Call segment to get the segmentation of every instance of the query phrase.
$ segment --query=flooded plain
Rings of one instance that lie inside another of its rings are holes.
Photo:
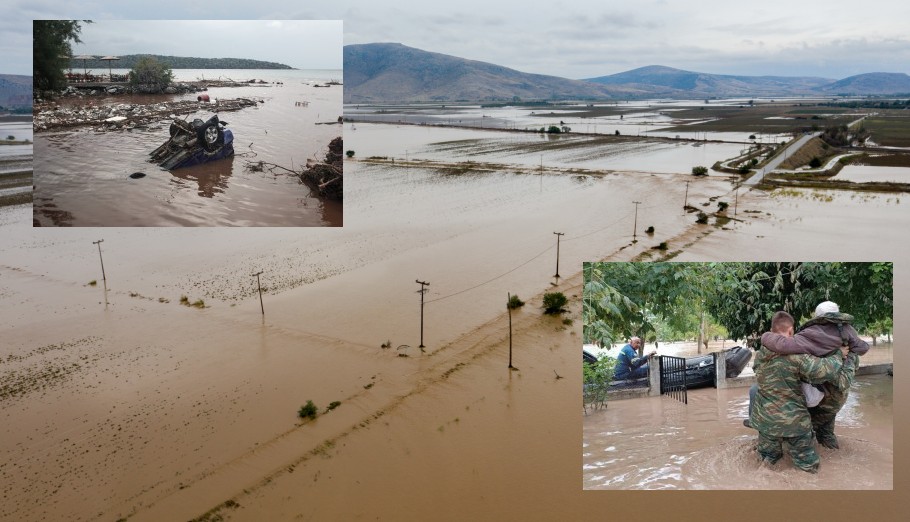
[[[627,261],[649,255],[695,256],[699,260],[890,258],[907,253],[899,233],[910,225],[910,216],[886,196],[833,195],[835,205],[812,193],[739,193],[739,216],[725,224],[696,225],[681,203],[711,210],[734,194],[728,176],[693,177],[664,156],[641,153],[642,169],[584,174],[555,163],[535,173],[540,155],[499,143],[469,145],[463,159],[515,167],[460,170],[411,161],[411,156],[458,164],[463,158],[446,158],[446,142],[483,139],[487,133],[449,134],[453,129],[356,125],[344,148],[357,151],[349,166],[345,228],[193,229],[31,229],[32,210],[21,207],[0,213],[0,314],[0,385],[7,395],[0,399],[1,519],[190,519],[208,513],[232,520],[397,518],[434,519],[448,507],[475,518],[580,518],[597,503],[579,482],[581,297],[581,262],[596,259]],[[542,293],[556,289],[569,297],[568,312],[559,318],[541,314]],[[507,368],[510,342],[505,300],[511,292],[528,303],[513,313],[515,372]],[[424,351],[420,351],[419,279],[427,282]],[[315,421],[300,421],[296,411],[309,399],[321,410]],[[859,247],[846,253],[831,249],[832,237],[848,236]],[[254,274],[261,270],[265,316],[261,312]],[[107,282],[102,279],[96,245],[102,243]],[[895,298],[907,294],[907,280],[897,278]],[[557,280],[555,231],[562,232]],[[728,405],[706,407],[715,420]],[[667,255],[653,248],[662,241],[671,245]]]
[[[262,70],[216,71],[175,70],[176,81],[193,81],[203,78],[260,79],[268,83],[241,87],[213,87],[206,92],[214,99],[249,98],[260,102],[254,107],[219,114],[234,135],[235,156],[203,165],[167,171],[148,161],[150,152],[168,139],[169,119],[129,129],[109,130],[81,127],[64,131],[38,132],[35,136],[35,220],[42,225],[71,226],[342,226],[342,205],[319,199],[296,177],[282,171],[251,171],[246,168],[250,162],[264,161],[297,170],[308,158],[323,159],[330,140],[342,134],[340,125],[342,86],[316,87],[341,76],[341,71],[280,71]],[[110,106],[196,99],[197,92],[181,95],[84,97],[79,103]],[[186,117],[208,119],[213,111],[201,103],[198,112]],[[136,171],[147,175],[139,180],[128,177]],[[72,104],[72,98],[60,101],[62,108]]]

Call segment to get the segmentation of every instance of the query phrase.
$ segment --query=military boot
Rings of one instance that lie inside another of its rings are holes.
[[[839,449],[838,440],[834,432],[834,420],[815,427],[815,433],[818,443],[827,448],[832,449]]]

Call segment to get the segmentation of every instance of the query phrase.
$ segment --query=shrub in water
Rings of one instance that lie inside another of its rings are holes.
[[[708,170],[707,167],[701,166],[694,166],[696,167],[692,167],[692,174],[696,176],[704,176],[708,174]]]
[[[544,314],[557,314],[562,312],[564,307],[568,301],[564,294],[560,292],[554,292],[550,293],[545,293],[543,297]]]
[[[516,295],[512,295],[509,299],[507,306],[510,309],[516,309],[523,306],[525,303]]]
[[[703,224],[707,224],[708,222],[708,216],[707,214],[703,212],[699,212],[697,216],[697,218],[696,223]]]
[[[316,417],[318,409],[312,401],[308,400],[305,405],[301,407],[298,413],[300,418],[308,418],[312,419]]]

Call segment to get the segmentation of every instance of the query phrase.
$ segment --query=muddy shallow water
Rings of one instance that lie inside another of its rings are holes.
[[[803,489],[828,490],[835,489],[889,489],[893,488],[892,377],[884,375],[858,377],[846,404],[838,415],[836,427],[841,449],[818,448],[821,459],[820,473],[812,475],[793,467],[788,455],[771,467],[759,465],[754,448],[758,433],[743,426],[742,422],[748,415],[748,387],[718,390],[712,388],[689,390],[688,405],[668,397],[659,397],[609,401],[607,409],[589,413],[584,420],[584,489],[780,489],[784,490]]]
[[[214,98],[251,98],[265,102],[254,107],[220,114],[234,135],[234,157],[168,172],[147,161],[148,154],[167,139],[170,119],[132,129],[98,131],[88,126],[65,131],[40,132],[35,135],[35,219],[43,225],[78,226],[342,226],[341,204],[321,201],[295,177],[284,173],[252,172],[245,169],[247,162],[260,160],[298,169],[308,158],[323,158],[330,140],[342,134],[341,125],[316,125],[322,122],[334,122],[341,115],[341,86],[318,88],[313,86],[340,76],[340,71],[300,71],[232,71],[233,78],[262,78],[269,84],[234,88],[211,88],[207,93]],[[152,102],[148,96],[98,97],[83,97],[83,103],[115,105]],[[196,98],[196,93],[153,98],[155,102]],[[203,105],[193,117],[208,119],[212,112]],[[127,177],[136,171],[147,175],[139,180]],[[294,105],[302,100],[310,103],[307,107]],[[63,107],[74,102],[64,99]]]

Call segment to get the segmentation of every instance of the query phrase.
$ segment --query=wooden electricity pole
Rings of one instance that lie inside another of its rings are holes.
[[[103,279],[103,280],[106,284],[106,277],[103,264],[103,258],[101,252],[100,245],[104,240],[102,239],[99,239],[99,240],[92,243],[98,245],[99,257],[101,264]]]
[[[429,286],[429,282],[423,282],[419,280],[414,280],[421,285],[421,289],[418,291],[421,295],[421,303],[420,336],[420,343],[419,348],[424,348],[423,338],[424,326],[424,296],[427,291],[426,287]]]
[[[262,315],[264,315],[264,308],[261,289],[260,278],[259,276],[264,272],[260,271],[255,274],[253,274],[257,279],[257,285],[259,293],[261,308]]]

